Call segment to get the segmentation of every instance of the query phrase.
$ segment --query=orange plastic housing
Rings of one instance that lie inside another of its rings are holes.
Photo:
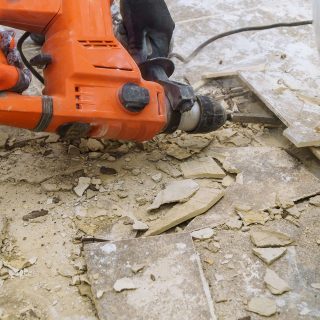
[[[143,80],[139,69],[131,57],[114,36],[112,18],[110,10],[111,0],[21,0],[17,1],[7,0],[0,0],[0,24],[15,28],[21,28],[27,31],[46,34],[46,41],[41,52],[52,56],[53,62],[44,70],[45,82],[44,95],[53,98],[28,97],[17,94],[0,94],[0,123],[2,124],[31,129],[46,127],[44,131],[57,132],[61,126],[71,123],[83,123],[91,125],[90,136],[114,139],[142,141],[150,139],[163,130],[167,122],[167,109],[164,91],[159,84]],[[129,83],[134,83],[149,90],[150,102],[143,111],[136,113],[131,113],[124,108],[119,99],[119,93],[123,85]],[[53,115],[49,118],[47,105],[49,100],[53,101]]]

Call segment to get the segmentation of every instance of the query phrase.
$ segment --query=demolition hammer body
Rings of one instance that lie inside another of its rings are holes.
[[[111,0],[21,0],[17,1],[7,0],[0,0],[0,24],[10,27],[45,35],[45,42],[42,48],[42,53],[33,60],[44,67],[45,86],[42,96],[28,96],[13,92],[21,76],[18,69],[8,63],[4,55],[0,55],[0,124],[40,131],[55,132],[64,135],[103,137],[111,139],[142,141],[151,139],[157,134],[163,132],[172,132],[177,129],[195,133],[214,131],[226,121],[225,111],[218,105],[205,97],[196,97],[191,87],[169,80],[175,66],[168,59],[155,59],[148,61],[142,66],[138,66],[127,51],[114,36],[111,9]]]

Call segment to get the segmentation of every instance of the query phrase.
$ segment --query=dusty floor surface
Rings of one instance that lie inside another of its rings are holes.
[[[281,148],[304,159],[307,167],[319,176],[320,163],[305,150],[305,155],[296,151],[283,136],[281,128],[269,128],[259,125],[240,125],[228,123],[223,129],[211,134],[192,137],[181,133],[168,136],[159,136],[149,143],[140,144],[106,141],[100,143],[84,141],[71,145],[60,140],[56,137],[3,127],[0,130],[0,264],[0,319],[7,320],[21,319],[88,320],[97,319],[95,308],[90,299],[90,293],[82,251],[82,237],[107,234],[113,238],[135,237],[127,220],[133,217],[148,224],[158,219],[158,215],[147,213],[147,209],[155,196],[170,181],[182,179],[173,169],[180,170],[181,161],[175,157],[189,157],[195,159],[210,154],[211,148],[220,147],[271,146]],[[224,224],[215,229],[217,235],[212,239],[195,242],[214,301],[217,319],[231,320],[264,318],[246,310],[248,302],[253,296],[267,296],[276,301],[278,312],[269,319],[320,319],[320,292],[315,285],[320,283],[320,208],[309,203],[309,198],[294,205],[302,212],[300,218],[292,220],[284,219],[285,215],[269,215],[265,227],[288,233],[295,241],[287,250],[287,254],[272,265],[272,269],[289,284],[291,291],[274,297],[265,286],[263,279],[267,265],[252,253],[253,246],[248,232],[261,226],[241,227],[236,231]],[[232,88],[239,87],[239,83],[227,80],[210,83],[200,91],[213,96],[227,96],[224,103],[231,108],[245,100],[252,102],[252,96],[246,92],[242,97],[231,98]],[[73,191],[82,176],[92,178],[87,189],[81,197]],[[182,226],[169,232],[181,232],[186,225]],[[170,172],[163,169],[165,164],[170,167]],[[222,189],[227,188],[218,182]]]
[[[4,266],[1,270],[1,287],[0,304],[4,319],[96,319],[94,308],[86,294],[85,266],[82,257],[79,239],[86,234],[103,234],[108,227],[128,215],[148,223],[157,219],[157,215],[150,215],[146,210],[153,198],[167,182],[176,179],[156,168],[162,161],[178,169],[181,161],[167,155],[168,147],[177,147],[177,142],[186,150],[183,142],[190,145],[196,138],[196,145],[208,146],[192,157],[196,159],[209,152],[210,148],[224,146],[278,146],[283,141],[282,147],[291,148],[281,137],[281,130],[264,128],[258,125],[241,126],[229,124],[224,128],[215,133],[200,137],[190,137],[179,133],[172,136],[160,136],[151,142],[143,144],[128,144],[104,141],[104,152],[88,152],[82,143],[82,153],[77,156],[70,155],[70,145],[53,138],[5,128],[1,128],[1,135],[9,134],[9,146],[1,152],[0,172],[1,216],[5,218],[1,235],[1,260],[6,264],[20,269],[22,263],[19,259],[31,260],[32,265],[19,271]],[[266,266],[252,254],[252,246],[247,228],[236,231],[223,226],[218,228],[214,246],[210,240],[195,243],[201,256],[205,272],[215,301],[216,312],[219,319],[238,319],[249,314],[245,311],[247,301],[256,294],[270,294],[262,282]],[[275,263],[276,271],[289,282],[292,291],[278,298],[279,313],[273,319],[315,319],[320,317],[319,302],[319,291],[310,285],[320,281],[319,266],[320,259],[319,246],[319,209],[309,204],[307,200],[298,205],[306,208],[299,220],[300,228],[285,219],[267,221],[266,226],[289,233],[296,241],[285,257]],[[89,177],[97,179],[81,198],[72,191],[80,177]],[[44,210],[44,216],[27,220],[26,215],[37,210]],[[160,173],[163,177],[159,183],[151,178]],[[121,229],[113,235],[123,236]],[[252,319],[260,318],[251,314]],[[104,172],[103,167],[110,168]]]

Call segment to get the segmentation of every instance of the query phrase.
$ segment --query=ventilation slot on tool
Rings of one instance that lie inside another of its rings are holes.
[[[114,70],[129,71],[133,71],[133,69],[127,68],[120,68],[116,67],[104,66],[94,65],[95,68],[100,69]]]
[[[76,109],[82,109],[81,107],[80,100],[81,96],[80,89],[79,87],[75,87],[75,95],[76,105]]]
[[[111,41],[103,40],[78,40],[78,42],[82,45],[87,48],[117,48],[118,46],[115,42]]]

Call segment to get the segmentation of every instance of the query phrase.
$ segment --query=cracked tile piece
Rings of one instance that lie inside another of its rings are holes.
[[[160,208],[164,204],[176,203],[178,202],[182,203],[187,201],[199,190],[199,186],[194,180],[188,179],[189,180],[175,181],[171,183],[163,190],[159,192],[152,204],[147,210],[150,211]]]
[[[269,269],[267,269],[264,279],[265,284],[272,294],[276,295],[280,295],[291,290],[291,289],[287,283],[276,274],[273,270]]]
[[[286,253],[287,249],[285,248],[253,248],[253,253],[257,256],[263,261],[267,264],[270,265],[281,257]]]
[[[206,228],[204,229],[192,232],[191,235],[193,239],[202,240],[206,240],[212,238],[215,234],[214,230],[211,228]]]
[[[74,188],[74,192],[80,197],[82,196],[89,187],[91,183],[91,178],[85,177],[80,177],[78,183],[78,185]]]
[[[320,196],[316,196],[312,198],[310,198],[309,203],[314,206],[319,207],[320,207]]]
[[[113,287],[116,292],[120,292],[128,290],[133,290],[137,289],[137,287],[132,279],[125,277],[126,278],[119,279],[116,281]]]
[[[250,235],[251,235],[251,240],[255,246],[263,248],[270,247],[281,247],[289,245],[294,241],[287,235],[276,231],[268,230],[259,230],[257,231],[252,231]]]
[[[268,220],[269,216],[267,212],[261,211],[256,211],[252,210],[248,211],[241,211],[237,210],[236,212],[240,217],[244,223],[244,224],[248,226],[254,224],[260,224],[264,225]]]
[[[157,169],[158,169],[163,172],[174,178],[178,178],[178,177],[182,176],[182,173],[177,169],[173,166],[171,165],[167,162],[163,161],[159,161],[156,165]]]
[[[208,178],[221,179],[225,177],[226,175],[224,171],[219,166],[216,161],[209,157],[204,157],[206,158],[202,158],[187,162],[181,164],[181,169],[185,178]]]
[[[249,311],[258,314],[262,316],[269,317],[273,315],[277,312],[276,302],[268,298],[260,297],[254,297],[249,301],[247,309]]]
[[[224,191],[217,189],[205,188],[201,188],[187,203],[179,204],[175,206],[171,209],[162,217],[153,224],[150,228],[145,235],[148,236],[154,235],[158,235],[182,223],[208,211],[212,207],[224,196]]]

